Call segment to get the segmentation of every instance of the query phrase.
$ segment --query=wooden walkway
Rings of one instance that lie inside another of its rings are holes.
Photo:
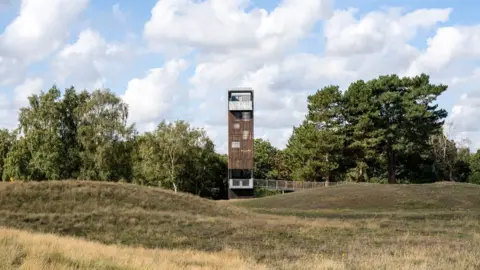
[[[292,191],[308,189],[320,187],[325,187],[327,182],[321,182],[299,181],[273,180],[259,179],[254,179],[254,188],[261,188],[271,190],[275,190]],[[329,186],[337,185],[343,182],[329,182]]]

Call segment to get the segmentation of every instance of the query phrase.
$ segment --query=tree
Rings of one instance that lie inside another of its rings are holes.
[[[344,126],[345,122],[342,113],[342,95],[338,86],[329,86],[315,92],[317,93],[308,97],[308,113],[304,122],[297,128],[295,128],[287,146],[287,152],[289,163],[293,170],[294,178],[305,180],[318,180],[323,179],[328,183],[332,177],[332,173],[338,169],[343,156],[344,143],[345,139],[344,130]]]
[[[79,177],[86,180],[104,180],[102,181],[123,179],[130,180],[132,175],[131,162],[133,146],[133,140],[136,134],[134,125],[127,126],[128,106],[110,90],[96,90],[90,94],[84,93],[85,97],[85,101],[75,109],[75,113],[77,121],[77,138],[80,150],[79,154],[81,162]]]
[[[444,123],[443,119],[448,115],[444,109],[438,109],[438,105],[432,105],[436,98],[448,88],[444,85],[434,85],[429,82],[429,76],[423,74],[412,78],[406,77],[400,78],[396,75],[381,76],[365,83],[361,81],[355,83],[347,91],[346,95],[347,113],[347,120],[355,131],[363,130],[360,134],[360,143],[352,143],[363,148],[364,156],[371,157],[372,149],[387,163],[388,183],[396,183],[397,170],[401,156],[408,156],[423,152],[429,148],[429,139],[431,135],[437,134]]]
[[[471,172],[469,176],[468,175],[468,180],[467,180],[469,183],[480,184],[480,149],[470,156],[469,163],[469,167]]]
[[[278,150],[273,146],[271,144],[268,140],[258,139],[254,139],[254,159],[255,163],[254,173],[254,177],[258,179],[266,179],[272,177],[272,173],[275,167],[275,160]]]
[[[299,126],[293,128],[292,134],[287,143],[287,146],[285,150],[285,162],[292,172],[292,179],[299,181],[321,181],[323,175],[319,174],[322,157],[318,156],[317,145],[319,141],[316,126],[313,124],[305,121]]]
[[[443,134],[436,134],[431,137],[430,142],[433,159],[434,160],[432,168],[433,172],[436,174],[438,180],[444,180],[453,181],[455,177],[455,169],[458,159],[458,152],[454,141],[448,139],[447,135]]]
[[[168,123],[161,121],[154,132],[147,132],[138,139],[138,151],[135,163],[135,176],[145,183],[150,184],[154,184],[166,187],[171,186],[175,192],[185,187],[185,180],[180,177],[182,173],[186,174],[184,170],[190,170],[185,164],[202,164],[195,171],[195,175],[201,171],[200,175],[208,175],[205,160],[214,159],[210,155],[213,148],[213,144],[206,136],[204,130],[192,129],[189,124],[183,121],[177,121],[173,123]],[[196,177],[192,174],[187,175],[191,176]]]
[[[85,104],[90,96],[88,92],[84,91],[77,93],[74,87],[71,87],[67,89],[66,88],[63,96],[63,100],[59,103],[59,108],[61,116],[61,122],[59,130],[59,136],[62,143],[62,149],[64,160],[61,164],[62,170],[62,178],[66,179],[69,178],[75,179],[79,177],[80,169],[82,165],[80,155],[80,144],[78,140],[79,115],[76,113],[79,108]]]
[[[62,169],[60,164],[63,164],[64,158],[62,151],[62,142],[58,136],[61,124],[61,113],[59,109],[59,99],[61,95],[60,91],[54,86],[46,92],[42,92],[38,95],[33,95],[29,97],[29,106],[20,109],[19,120],[19,124],[17,132],[20,136],[19,140],[15,142],[7,156],[3,178],[6,179],[12,177],[16,179],[33,180],[44,180],[49,179],[56,180],[62,178]]]
[[[225,186],[227,179],[227,160],[223,157],[215,152],[214,145],[210,138],[205,135],[202,130],[200,139],[201,143],[194,145],[190,145],[186,153],[182,158],[184,165],[178,175],[179,189],[184,192],[192,193],[203,197],[216,198],[224,198],[226,193]]]
[[[5,164],[7,156],[15,140],[14,134],[9,131],[10,130],[4,129],[0,129],[0,176],[1,178],[4,172]],[[3,179],[6,180],[8,179]]]
[[[386,163],[383,155],[379,154],[381,150],[381,137],[382,131],[378,129],[375,124],[374,119],[378,113],[373,102],[374,94],[372,88],[368,86],[366,82],[360,80],[352,83],[344,93],[342,111],[345,118],[345,148],[344,153],[346,153],[344,161],[351,161],[345,162],[346,180],[358,182],[369,181],[370,177],[382,178]]]
[[[320,166],[323,177],[328,184],[332,174],[332,172],[338,169],[343,157],[343,151],[345,139],[344,131],[345,121],[342,108],[343,98],[338,86],[327,86],[308,97],[308,110],[307,121],[314,124],[317,130],[318,136],[317,150],[322,157],[322,161]]]
[[[273,170],[272,170],[267,174],[267,178],[273,179],[288,180],[292,180],[292,173],[291,169],[286,163],[286,151],[284,150],[277,150],[273,158]]]
[[[12,179],[19,180],[28,180],[32,179],[30,171],[29,163],[31,159],[31,153],[28,148],[27,139],[23,137],[21,137],[13,143],[9,151],[5,160],[3,171],[2,178],[5,181]]]

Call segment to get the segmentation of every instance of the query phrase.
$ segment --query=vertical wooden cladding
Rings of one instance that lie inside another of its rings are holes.
[[[228,122],[229,138],[228,142],[229,146],[229,155],[228,169],[253,169],[254,165],[253,158],[253,130],[254,124],[253,119],[247,120],[240,119],[235,116],[236,112],[228,112]],[[239,141],[239,145],[235,143]]]
[[[246,106],[247,110],[240,109],[238,107],[231,111],[228,111],[228,156],[229,160],[228,165],[228,169],[246,169],[253,170],[254,166],[254,127],[253,104],[253,91],[247,90],[231,90],[229,93],[229,100],[244,102],[252,102],[252,106]]]

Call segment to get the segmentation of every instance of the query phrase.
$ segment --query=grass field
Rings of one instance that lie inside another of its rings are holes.
[[[104,245],[70,237],[61,237],[49,234],[28,233],[23,231],[0,228],[0,269],[13,269],[17,268],[28,269],[53,269],[57,270],[66,269],[103,269],[107,270],[140,269],[235,269],[243,270],[254,269],[267,269],[266,267],[241,257],[239,253],[234,251],[225,251],[212,253],[189,250],[167,250],[123,247],[114,245]]]
[[[164,269],[167,264],[168,268],[217,269],[345,269],[480,269],[480,185],[442,183],[423,185],[396,185],[348,184],[256,199],[227,202],[208,201],[188,194],[177,194],[164,190],[117,183],[63,181],[33,183],[0,183],[0,227],[0,262],[0,269],[22,265],[27,269],[32,262],[47,262],[46,269],[54,262],[65,268],[96,269]],[[51,232],[57,236],[41,235]]]

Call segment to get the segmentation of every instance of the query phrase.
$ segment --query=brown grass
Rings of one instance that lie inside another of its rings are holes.
[[[479,263],[478,235],[472,240],[477,241],[476,249],[468,250],[456,249],[456,244],[452,243],[445,245],[430,245],[424,244],[414,248],[410,245],[405,245],[406,242],[412,241],[411,236],[407,234],[400,235],[392,246],[381,251],[371,247],[372,242],[368,240],[364,241],[355,240],[351,241],[346,249],[338,252],[335,256],[320,254],[306,254],[298,260],[292,261],[287,259],[279,260],[277,267],[259,264],[250,259],[246,259],[237,251],[230,250],[210,253],[190,250],[172,250],[135,248],[112,245],[104,245],[70,237],[60,237],[49,234],[34,234],[22,231],[0,228],[0,269],[142,269],[287,269],[457,269],[478,269]],[[298,252],[294,248],[291,252]]]
[[[335,210],[341,209],[381,211],[402,210],[412,211],[417,210],[423,211],[428,210],[480,210],[480,185],[462,183],[441,182],[430,184],[401,184],[393,185],[366,183],[350,183],[322,188],[318,188],[290,193],[279,196],[272,196],[254,199],[244,200],[236,200],[233,204],[252,208],[310,210],[322,209]]]
[[[114,245],[104,245],[70,237],[60,237],[49,234],[34,234],[22,231],[0,228],[0,269],[11,269],[15,268],[24,269],[122,269],[266,269],[266,267],[241,257],[238,252],[226,251],[211,253],[188,250],[169,250],[121,247]]]
[[[93,257],[98,253],[79,252],[71,257],[61,249],[71,245],[57,245],[57,251],[80,265],[94,266],[98,269],[153,269],[132,263],[132,268],[128,268],[128,260],[155,261],[159,254],[173,254],[171,258],[178,257],[178,261],[168,263],[180,263],[185,260],[185,265],[195,268],[186,254],[196,254],[209,260],[231,261],[251,269],[269,268],[274,269],[480,269],[480,207],[473,205],[480,196],[480,189],[472,186],[466,191],[464,185],[434,184],[417,186],[418,199],[428,199],[439,206],[422,208],[404,207],[399,198],[382,210],[381,205],[374,209],[370,207],[376,196],[383,198],[382,187],[375,186],[376,193],[362,185],[357,191],[357,197],[367,198],[363,209],[361,200],[350,206],[348,196],[355,185],[332,187],[340,196],[334,201],[331,193],[331,203],[345,207],[326,207],[309,209],[305,206],[295,208],[286,204],[293,197],[289,194],[277,196],[278,208],[272,202],[261,204],[262,199],[231,203],[207,201],[188,195],[130,185],[93,182],[68,182],[26,183],[0,183],[0,225],[40,233],[53,233],[57,235],[72,236],[109,245],[93,244],[106,250],[123,250],[119,259],[111,257]],[[398,185],[394,194],[400,194],[407,201],[415,197],[408,193],[410,187]],[[248,208],[231,205],[246,204],[256,202]],[[204,264],[207,269],[215,269],[215,264]],[[436,196],[426,189],[433,187],[437,191]],[[302,199],[306,202],[318,200],[312,197]],[[99,262],[114,266],[101,268]],[[17,252],[11,251],[13,258],[20,257]],[[9,241],[1,243],[0,249],[8,245]],[[450,193],[450,198],[441,200],[432,198],[443,198]],[[333,191],[318,190],[310,194]],[[70,242],[83,241],[68,238]],[[451,201],[461,206],[449,205]],[[17,242],[22,237],[14,236]],[[21,246],[26,251],[27,244]]]

